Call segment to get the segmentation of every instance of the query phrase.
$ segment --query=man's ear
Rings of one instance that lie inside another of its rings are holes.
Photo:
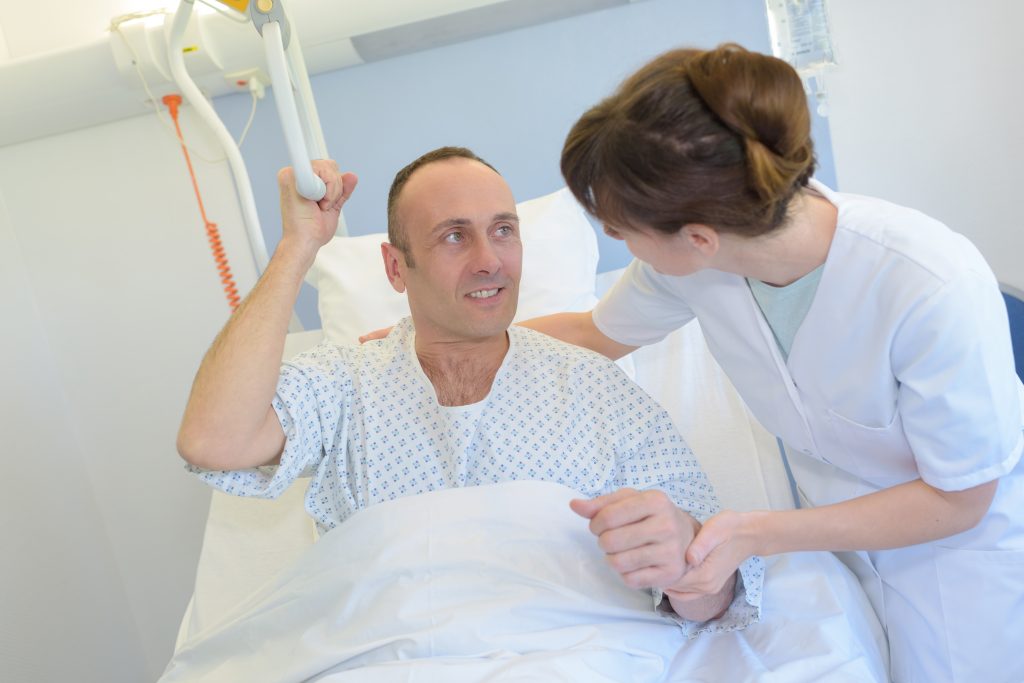
[[[385,242],[381,244],[381,252],[384,264],[385,271],[389,281],[394,290],[399,293],[405,292],[406,286],[404,276],[404,272],[407,267],[404,254],[400,249],[389,243]]]
[[[695,249],[706,258],[710,258],[716,254],[720,246],[720,238],[718,232],[712,227],[702,224],[686,224],[681,229],[679,235],[688,242],[691,247]]]

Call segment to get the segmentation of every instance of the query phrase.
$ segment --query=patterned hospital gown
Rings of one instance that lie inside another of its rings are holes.
[[[509,329],[510,346],[487,397],[476,405],[442,407],[414,352],[414,329],[407,317],[384,339],[353,348],[324,343],[283,365],[273,405],[287,437],[280,466],[221,472],[191,469],[210,485],[233,495],[275,498],[299,477],[311,476],[304,504],[323,534],[360,509],[384,501],[430,491],[526,479],[560,483],[592,498],[625,487],[663,490],[676,504],[702,522],[717,511],[718,503],[708,479],[665,411],[613,363],[603,357],[517,325]],[[763,569],[761,558],[751,558],[741,568],[741,583],[730,610],[718,620],[701,625],[678,620],[687,635],[740,628],[758,619]]]

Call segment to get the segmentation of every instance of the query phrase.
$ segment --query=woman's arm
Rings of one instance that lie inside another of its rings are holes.
[[[687,563],[694,567],[671,589],[682,592],[703,593],[712,591],[750,555],[768,555],[796,551],[822,550],[831,551],[892,549],[933,541],[960,533],[976,526],[988,511],[998,485],[996,480],[960,491],[945,491],[932,487],[919,479],[833,505],[798,510],[739,512],[724,511],[706,521],[686,553]]]
[[[960,491],[945,491],[932,487],[919,479],[833,505],[806,509],[754,514],[749,523],[750,532],[760,538],[758,554],[767,554],[803,550],[882,550],[924,543],[961,533],[976,526],[988,511],[998,485],[996,480]]]
[[[639,347],[622,344],[603,334],[594,323],[591,311],[577,313],[560,313],[530,319],[517,324],[543,333],[569,343],[598,352],[613,360],[621,358]]]
[[[578,313],[574,312],[559,313],[532,318],[515,324],[543,333],[560,340],[598,352],[612,360],[616,360],[632,352],[638,347],[621,344],[603,334],[593,322],[591,311]],[[359,337],[359,343],[385,338],[392,328],[388,327],[375,330]]]

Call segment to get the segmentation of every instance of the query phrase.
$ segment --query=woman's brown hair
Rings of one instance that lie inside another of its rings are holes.
[[[815,162],[810,134],[810,116],[802,83],[792,66],[781,60],[726,43],[713,50],[679,49],[660,55],[626,80],[614,94],[587,111],[571,129],[562,151],[561,170],[571,191],[590,213],[615,229],[629,229],[645,226],[667,234],[677,233],[685,224],[704,224],[721,231],[750,236],[766,234],[784,224],[788,202],[813,174]]]

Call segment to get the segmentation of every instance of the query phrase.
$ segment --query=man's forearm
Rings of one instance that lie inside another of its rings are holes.
[[[283,434],[271,408],[289,322],[304,275],[312,263],[316,250],[315,246],[282,241],[259,281],[219,334],[204,358],[197,374],[178,435],[178,448],[183,458],[196,465],[211,469],[238,469],[264,464],[275,459],[283,446]]]

